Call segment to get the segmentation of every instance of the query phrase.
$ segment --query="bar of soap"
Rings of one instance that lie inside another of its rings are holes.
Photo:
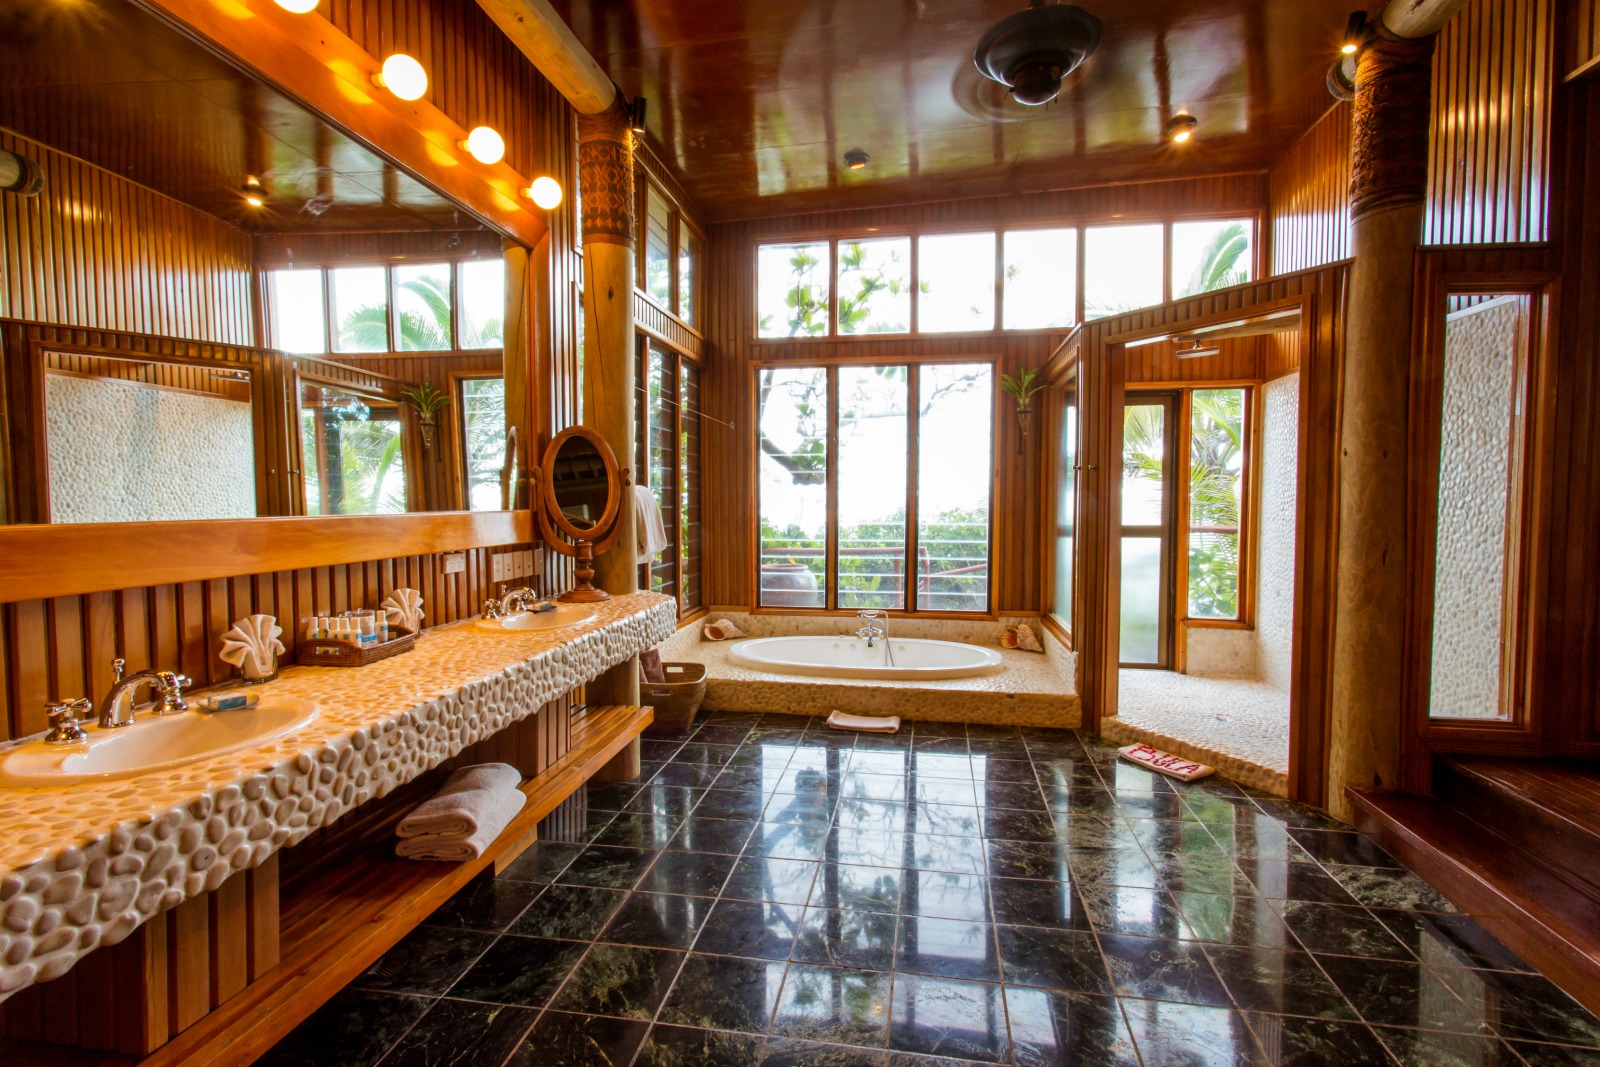
[[[540,600],[534,603],[530,610],[537,613],[553,612],[558,609],[558,605],[549,600]]]
[[[199,702],[206,711],[216,712],[251,708],[259,702],[259,696],[234,689],[209,695]]]

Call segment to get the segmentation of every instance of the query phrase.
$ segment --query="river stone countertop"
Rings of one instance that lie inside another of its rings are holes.
[[[35,982],[57,978],[93,948],[120,942],[149,917],[218,886],[232,874],[255,866],[370,799],[378,798],[599,675],[617,663],[672,636],[676,625],[675,603],[663,594],[635,593],[596,604],[594,620],[555,632],[484,634],[463,623],[426,630],[410,652],[360,668],[293,666],[254,692],[316,701],[321,712],[309,726],[268,743],[167,771],[116,781],[31,789],[0,788],[0,999]]]

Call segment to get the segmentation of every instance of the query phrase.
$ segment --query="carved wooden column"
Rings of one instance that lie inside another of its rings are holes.
[[[1413,323],[1413,279],[1415,248],[1422,240],[1427,179],[1433,35],[1405,39],[1380,26],[1359,57],[1356,73],[1352,157],[1352,269],[1343,384],[1343,413],[1340,434],[1339,525],[1328,807],[1347,819],[1351,811],[1344,788],[1390,789],[1398,782],[1407,583],[1408,385]]]
[[[578,156],[584,239],[584,420],[605,438],[623,466],[631,466],[635,456],[635,373],[633,297],[635,270],[634,135],[620,93],[609,109],[599,114],[580,114]],[[635,537],[624,534],[612,549],[597,558],[595,584],[614,596],[638,591],[638,563]],[[639,697],[637,657],[630,657],[588,686],[589,702],[637,706]],[[597,776],[604,780],[633,777],[638,773],[638,739]],[[622,521],[632,528],[632,499],[624,499]]]

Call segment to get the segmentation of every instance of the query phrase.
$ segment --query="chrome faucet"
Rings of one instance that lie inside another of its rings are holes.
[[[880,609],[864,609],[857,612],[857,618],[865,621],[865,625],[858,629],[856,633],[857,637],[867,639],[867,648],[873,648],[875,639],[883,639],[886,644],[888,640],[887,629],[888,619],[886,613]]]
[[[499,615],[503,616],[530,609],[540,598],[536,592],[528,587],[520,587],[508,591],[501,597],[497,607]]]
[[[183,698],[183,688],[193,683],[187,676],[168,670],[147,669],[130,674],[125,673],[126,661],[120,657],[113,661],[114,681],[110,690],[97,707],[98,725],[102,730],[132,725],[135,719],[133,698],[140,686],[151,685],[161,697],[153,709],[157,715],[173,714],[188,710],[188,704]],[[126,716],[121,715],[126,705]]]

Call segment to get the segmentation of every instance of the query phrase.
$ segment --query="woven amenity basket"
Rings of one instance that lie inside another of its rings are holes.
[[[640,680],[641,704],[654,707],[654,720],[646,733],[683,733],[690,729],[706,693],[706,669],[704,664],[683,662],[666,662],[662,664],[667,680],[661,684]]]

